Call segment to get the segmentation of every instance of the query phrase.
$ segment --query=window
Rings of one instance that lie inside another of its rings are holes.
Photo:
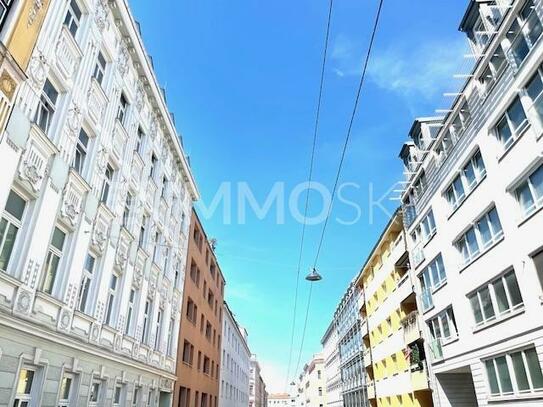
[[[174,355],[174,338],[175,318],[171,317],[168,330],[168,332],[167,355],[171,357]]]
[[[106,61],[101,51],[99,51],[93,73],[92,77],[93,77],[101,86],[105,75],[106,65]]]
[[[476,326],[482,325],[508,314],[514,310],[521,308],[524,305],[516,277],[515,272],[512,270],[495,280],[479,289],[468,297],[470,301],[476,324]]]
[[[149,177],[153,180],[156,174],[156,169],[158,161],[158,160],[155,154],[153,152],[151,155],[151,164]]]
[[[80,8],[75,0],[71,0],[69,4],[66,16],[64,20],[64,24],[72,35],[74,38],[80,25],[80,23],[82,14]]]
[[[42,290],[48,294],[52,294],[52,293],[57,275],[59,264],[62,257],[62,253],[65,240],[65,233],[57,227],[55,227],[50,244],[45,265],[45,272],[42,284]]]
[[[138,127],[136,139],[136,144],[134,150],[136,152],[141,156],[143,155],[143,143],[145,135],[141,127]]]
[[[132,406],[135,407],[138,405],[139,400],[141,391],[139,386],[135,386],[134,388],[132,400]]]
[[[128,107],[128,103],[124,93],[121,93],[117,114],[116,118],[120,123],[124,125],[127,113]]]
[[[487,376],[488,384],[491,396],[501,396],[527,394],[543,390],[543,376],[537,354],[535,348],[529,348],[520,351],[512,352],[499,356],[484,361]]]
[[[48,78],[45,82],[40,98],[37,109],[35,118],[35,122],[38,126],[44,133],[48,133],[52,120],[53,116],[55,112],[56,104],[59,94],[58,92]]]
[[[197,267],[194,261],[191,263],[190,274],[191,280],[196,284],[194,285],[199,286],[200,282],[200,271]]]
[[[541,165],[523,182],[515,189],[515,194],[522,211],[522,215],[526,217],[533,213],[536,210],[541,207],[543,200],[543,165]]]
[[[72,166],[79,174],[83,174],[85,161],[87,156],[88,150],[89,137],[88,136],[84,129],[81,129],[77,140],[73,162]]]
[[[157,230],[155,233],[155,237],[154,241],[155,243],[153,255],[153,262],[156,264],[160,263],[159,262],[160,249],[162,245],[162,241],[161,236],[159,231]]]
[[[482,88],[484,93],[488,94],[498,79],[505,69],[506,65],[506,60],[505,55],[501,46],[499,46],[492,52],[494,52],[490,60],[488,65],[479,78]]]
[[[193,323],[193,324],[197,324],[196,323],[198,312],[198,308],[191,298],[189,297],[187,301],[187,306],[186,315],[187,319]]]
[[[36,402],[33,399],[33,387],[34,381],[36,374],[35,370],[25,367],[20,370],[16,388],[16,392],[13,407],[27,407],[32,405]]]
[[[147,342],[148,332],[149,319],[151,314],[152,309],[152,305],[151,300],[147,299],[145,304],[143,321],[142,336],[141,340],[142,344]]]
[[[479,150],[478,150],[462,169],[459,175],[455,177],[451,184],[447,189],[445,193],[446,198],[452,210],[456,210],[460,205],[482,180],[486,174],[486,169]]]
[[[112,318],[116,300],[118,281],[118,276],[113,273],[110,280],[110,284],[108,290],[108,294],[106,303],[105,316],[105,323],[113,327],[114,322]]]
[[[424,259],[423,247],[432,237],[436,231],[436,226],[434,216],[431,208],[423,218],[420,223],[416,226],[411,234],[411,237],[416,247],[414,249],[414,261],[416,265],[420,264]]]
[[[517,67],[521,65],[543,32],[543,28],[534,6],[533,0],[527,0],[509,29],[506,36],[511,45],[511,52],[516,63]]]
[[[475,23],[472,30],[470,34],[471,39],[479,52],[483,50],[488,43],[490,38],[488,31],[485,26],[483,20],[479,17]]]
[[[211,340],[212,332],[212,327],[210,322],[208,320],[206,323],[205,334],[206,338],[210,341]]]
[[[73,398],[73,393],[72,389],[74,388],[75,382],[75,376],[70,373],[64,373],[60,385],[59,394],[59,398],[58,407],[67,407],[72,405]]]
[[[203,362],[203,373],[209,375],[210,373],[210,361],[209,357],[205,356],[204,355]]]
[[[89,398],[89,407],[97,407],[101,405],[102,401],[102,381],[98,379],[93,379],[92,383],[91,384]]]
[[[140,229],[139,240],[138,244],[140,248],[144,248],[146,235],[146,228],[148,220],[148,217],[145,215],[143,215]]]
[[[466,129],[471,121],[471,115],[468,104],[466,100],[464,100],[460,108],[457,116],[453,120],[451,124],[451,128],[454,133],[456,140],[460,139]]]
[[[94,275],[95,262],[96,262],[95,258],[91,255],[87,254],[85,261],[78,295],[77,306],[78,311],[85,313],[87,310],[87,305]]]
[[[428,324],[432,338],[435,339],[439,339],[445,341],[449,341],[457,337],[457,333],[456,324],[454,316],[453,310],[451,307],[443,311],[434,318],[428,321]]]
[[[127,315],[126,319],[125,334],[129,336],[133,317],[135,304],[136,289],[132,287],[129,296]]]
[[[186,340],[184,340],[183,348],[182,361],[187,364],[192,366],[193,360],[194,346],[189,342]]]
[[[130,213],[132,208],[133,202],[133,197],[132,193],[128,190],[125,202],[122,221],[122,225],[126,228],[128,228],[128,226],[130,218]]]
[[[423,290],[428,289],[432,291],[442,286],[446,281],[447,277],[441,253],[431,261],[421,274],[421,285]]]
[[[120,384],[116,384],[114,389],[113,398],[113,405],[114,407],[118,407],[122,405],[124,405],[123,396],[123,386]]]
[[[526,86],[526,94],[530,97],[532,104],[533,109],[539,117],[540,122],[543,122],[543,81],[542,79],[543,75],[543,71],[541,65],[539,68],[532,78],[531,78]]]
[[[168,191],[168,180],[166,176],[164,176],[162,181],[162,185],[161,198],[166,199],[166,195]]]
[[[22,225],[22,220],[26,204],[25,200],[15,192],[11,190],[8,197],[3,215],[0,221],[0,270],[7,271],[9,263],[15,244],[18,233]]]
[[[110,190],[113,180],[114,170],[110,164],[107,164],[107,165],[101,191],[100,200],[102,203],[107,204],[109,196]]]
[[[155,350],[159,350],[162,337],[162,322],[163,310],[159,307],[155,324],[155,331],[154,348]]]
[[[507,150],[513,143],[517,139],[522,135],[522,133],[527,127],[529,123],[519,97],[516,97],[511,104],[495,127],[495,132],[496,136],[502,145],[504,150]]]
[[[462,257],[463,264],[467,264],[474,260],[479,254],[483,253],[503,237],[503,232],[496,208],[494,207],[488,212],[475,222],[474,226],[471,227],[454,243]]]

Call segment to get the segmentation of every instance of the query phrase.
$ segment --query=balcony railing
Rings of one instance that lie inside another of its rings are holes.
[[[419,314],[418,311],[412,311],[402,320],[402,324],[404,336],[404,341],[407,345],[417,340],[420,336]]]
[[[423,311],[426,311],[430,309],[434,306],[433,300],[432,293],[431,289],[427,288],[422,289],[421,298]]]
[[[82,56],[82,54],[78,46],[73,37],[67,28],[63,26],[56,48],[57,66],[66,81],[71,81],[73,75]]]

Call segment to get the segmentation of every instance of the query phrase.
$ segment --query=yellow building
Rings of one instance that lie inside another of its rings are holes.
[[[30,0],[14,1],[0,0],[0,140],[2,139],[4,130],[9,117],[20,85],[26,78],[25,72],[29,66],[31,54],[34,48],[48,8],[50,0],[44,0],[38,1]]]
[[[432,398],[421,331],[420,318],[417,308],[416,299],[409,267],[409,260],[401,212],[397,211],[385,229],[366,261],[355,283],[364,295],[360,311],[362,318],[362,332],[364,347],[364,364],[370,405],[374,407],[423,407],[432,406]]]

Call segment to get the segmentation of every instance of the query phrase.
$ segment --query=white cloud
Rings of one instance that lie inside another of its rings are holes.
[[[463,57],[468,51],[467,43],[463,38],[442,42],[432,41],[422,43],[418,45],[411,42],[397,43],[384,49],[374,48],[368,69],[368,77],[380,88],[397,93],[406,98],[421,97],[427,100],[434,99],[445,91],[452,91],[452,87],[460,85],[459,81],[453,79],[453,74],[466,72],[471,62]],[[363,61],[364,45],[355,43],[342,33],[335,38],[331,55],[332,65],[332,70],[340,77],[360,75]]]

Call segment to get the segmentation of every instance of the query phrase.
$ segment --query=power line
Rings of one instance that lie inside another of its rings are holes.
[[[367,70],[380,18],[384,0],[380,0],[376,15],[370,40],[361,75],[356,97],[345,140],[343,147],[330,202],[321,235],[314,263],[314,267],[316,267],[324,239],[326,229],[331,212],[333,202],[340,176],[354,121],[357,111],[362,89],[364,83]],[[307,325],[311,301],[313,282],[311,285],[307,304],[305,321],[304,322],[301,344],[298,357],[298,365],[301,358]]]
[[[294,338],[298,297],[301,265],[305,235],[306,225],[306,220],[309,204],[309,197],[313,175],[314,161],[319,124],[320,115],[324,84],[325,70],[328,51],[328,47],[333,5],[333,0],[329,0],[329,6],[327,24],[323,54],[318,99],[315,117],[315,121],[312,145],[308,179],[308,184],[306,192],[304,212],[300,245],[298,262],[297,266],[296,283],[291,330],[291,337],[287,373],[285,379],[285,391],[289,380],[292,359],[292,355],[294,343]]]
[[[384,0],[380,0],[367,52],[358,88],[356,97],[345,140],[337,172],[327,213],[320,238],[314,263],[314,267],[316,267],[322,247],[326,230],[331,212],[337,188],[339,181],[346,152],[351,135],[353,125],[356,115],[360,99],[362,87],[365,81],[366,74],[379,22]]]

